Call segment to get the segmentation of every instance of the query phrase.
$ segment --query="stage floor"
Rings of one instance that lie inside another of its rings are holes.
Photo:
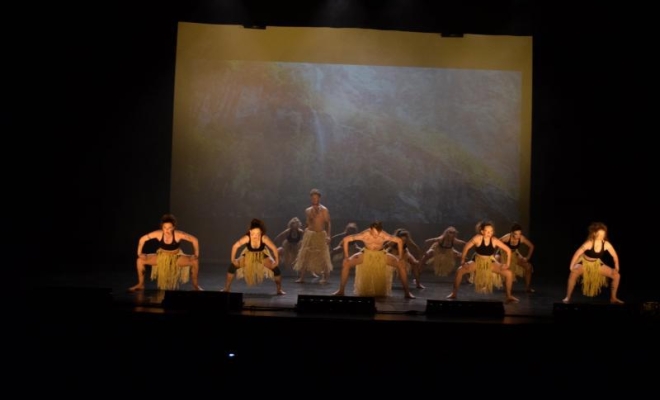
[[[135,273],[130,266],[107,266],[103,268],[93,268],[88,271],[44,272],[30,280],[34,288],[59,288],[63,291],[73,288],[101,288],[109,290],[116,304],[131,307],[140,312],[159,311],[167,292],[157,290],[156,283],[146,278],[146,290],[134,292],[126,290],[137,282]],[[297,307],[299,296],[330,296],[339,288],[339,270],[333,270],[326,284],[320,284],[318,279],[308,275],[304,283],[296,283],[297,276],[294,270],[283,270],[283,289],[286,295],[276,295],[275,284],[269,279],[256,286],[247,286],[244,280],[234,279],[231,292],[241,294],[243,303],[240,313],[247,316],[261,316],[309,317],[299,313]],[[516,303],[504,303],[504,289],[497,289],[491,294],[476,293],[473,285],[466,282],[460,286],[457,302],[503,302],[504,318],[494,321],[500,323],[541,323],[552,322],[565,292],[566,281],[557,278],[535,277],[532,285],[534,293],[525,293],[523,281],[514,282],[513,294],[520,300]],[[437,322],[439,317],[437,312],[430,319],[426,312],[429,300],[433,302],[450,302],[445,297],[451,292],[453,277],[441,277],[426,269],[421,278],[424,289],[415,288],[411,276],[409,284],[416,299],[405,299],[400,281],[395,278],[391,296],[374,298],[376,311],[371,315],[324,315],[333,318],[367,318],[372,320],[425,321]],[[225,283],[226,267],[201,266],[199,282],[205,292],[220,292]],[[618,295],[627,303],[621,308],[639,307],[646,303],[660,301],[659,293],[646,293],[635,290],[626,292],[623,286]],[[589,305],[609,307],[609,288],[604,289],[600,295],[592,298],[583,296],[578,284],[571,302],[574,306]],[[351,274],[344,296],[353,296],[354,270]],[[192,291],[192,285],[188,283],[180,286],[179,291]],[[451,313],[451,321],[461,320],[461,316]],[[474,322],[474,316],[470,315],[465,318]]]
[[[234,283],[232,292],[243,297],[239,310],[206,309],[201,312],[167,308],[163,303],[170,292],[158,291],[150,280],[143,292],[126,292],[137,281],[131,266],[113,266],[81,272],[54,270],[31,275],[27,292],[30,307],[21,311],[16,349],[11,373],[39,378],[39,385],[52,393],[86,396],[93,391],[114,395],[138,394],[165,395],[235,391],[255,395],[309,396],[311,389],[330,394],[359,390],[383,397],[399,390],[452,393],[456,390],[468,390],[469,394],[491,395],[504,389],[522,394],[530,390],[557,395],[568,393],[609,394],[616,390],[641,395],[655,387],[653,381],[643,379],[660,357],[658,318],[628,314],[644,304],[653,304],[651,295],[633,291],[619,293],[626,305],[609,308],[607,290],[597,298],[584,298],[577,289],[572,304],[576,308],[594,304],[602,312],[597,315],[557,316],[554,305],[563,299],[565,282],[537,279],[534,283],[535,293],[527,294],[521,281],[514,284],[514,293],[521,301],[505,305],[502,290],[489,295],[476,294],[471,284],[462,284],[455,304],[484,302],[504,305],[504,315],[427,314],[429,300],[443,302],[451,290],[451,277],[436,277],[428,271],[423,274],[424,289],[412,289],[416,299],[405,299],[399,282],[395,281],[391,297],[375,299],[375,313],[303,313],[297,308],[299,296],[321,296],[326,299],[338,288],[339,272],[334,270],[327,285],[310,279],[304,284],[296,283],[293,271],[283,271],[283,295],[277,296],[272,280],[250,288],[241,280]],[[219,293],[224,284],[226,268],[201,267],[200,282],[205,294]],[[190,282],[175,293],[191,292]],[[346,294],[350,295],[354,279],[350,278]]]

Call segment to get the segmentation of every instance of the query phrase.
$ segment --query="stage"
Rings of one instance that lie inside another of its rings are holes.
[[[551,390],[568,390],[571,378],[581,382],[602,378],[603,374],[616,374],[615,381],[600,389],[584,389],[590,393],[624,388],[627,381],[619,374],[645,373],[660,354],[658,343],[659,330],[657,303],[644,293],[620,293],[626,305],[608,305],[606,291],[598,298],[583,298],[578,289],[570,305],[563,305],[564,282],[537,280],[533,285],[535,293],[525,293],[522,281],[513,284],[518,303],[504,304],[502,290],[489,295],[476,294],[469,283],[462,284],[457,301],[444,300],[451,290],[451,277],[437,277],[427,270],[421,277],[426,289],[412,289],[415,299],[404,299],[400,282],[395,281],[391,298],[353,298],[351,276],[344,299],[360,300],[357,306],[327,308],[327,302],[338,298],[330,295],[338,288],[339,272],[334,270],[325,286],[310,277],[306,283],[295,283],[294,271],[283,271],[283,288],[287,295],[276,295],[273,281],[247,288],[242,280],[235,281],[230,294],[221,293],[226,269],[202,267],[199,281],[205,292],[192,292],[190,283],[173,292],[156,290],[155,283],[147,280],[147,288],[140,292],[126,292],[136,279],[132,269],[116,267],[58,274],[57,269],[34,278],[24,300],[31,306],[19,328],[27,328],[18,339],[29,340],[28,352],[40,360],[36,364],[23,358],[17,363],[31,373],[39,372],[52,387],[70,392],[102,387],[111,392],[186,393],[190,386],[220,391],[224,384],[253,384],[247,391],[267,394],[284,384],[323,388],[357,379],[353,384],[382,394],[402,383],[413,392],[417,389],[450,390],[453,384],[481,383],[475,387],[461,386],[472,393],[493,393],[499,391],[496,385],[527,382],[539,385],[554,382]],[[373,388],[374,378],[393,378],[386,386]],[[169,385],[155,384],[168,377],[173,380]],[[649,382],[636,383],[637,390]]]
[[[556,322],[557,313],[571,306],[634,311],[649,303],[660,301],[660,294],[627,289],[623,284],[618,296],[627,303],[618,308],[608,302],[609,288],[605,288],[598,297],[591,298],[583,296],[578,285],[569,305],[562,305],[561,300],[565,295],[565,280],[552,276],[534,276],[532,283],[535,293],[527,293],[521,280],[514,282],[513,295],[520,300],[516,303],[504,303],[504,291],[496,288],[492,294],[480,294],[475,292],[473,285],[465,282],[460,286],[457,300],[445,300],[452,288],[453,276],[446,277],[436,276],[428,268],[423,271],[421,278],[424,289],[415,288],[411,275],[408,282],[415,299],[405,299],[400,281],[395,276],[391,296],[373,298],[375,309],[373,313],[356,315],[350,312],[322,313],[314,317],[335,319],[358,318],[379,321],[424,322],[445,322],[441,315],[427,315],[428,302],[457,303],[502,303],[503,310],[499,324],[512,324],[549,323]],[[114,307],[137,313],[167,313],[168,309],[162,305],[168,292],[158,290],[154,281],[150,281],[148,268],[145,290],[133,292],[126,290],[137,282],[135,272],[130,266],[103,266],[84,271],[79,270],[60,272],[56,269],[42,272],[31,280],[30,287],[39,293],[48,290],[49,296],[60,296],[73,297],[68,294],[79,292],[79,304],[87,301],[85,295],[95,295],[108,293]],[[248,287],[243,279],[235,279],[231,289],[232,294],[239,294],[243,304],[239,307],[232,306],[230,311],[237,316],[307,318],[310,313],[300,313],[298,305],[299,296],[330,297],[339,287],[339,266],[330,275],[327,284],[320,284],[319,279],[308,275],[303,283],[296,283],[296,271],[283,269],[282,274],[284,295],[276,295],[274,281],[266,280],[260,285]],[[200,269],[200,284],[206,293],[200,295],[201,301],[213,301],[219,297],[225,281],[226,266],[202,265]],[[343,297],[353,297],[353,270]],[[452,313],[450,320],[454,322],[475,319]],[[188,283],[180,285],[179,292],[192,292],[192,285]],[[622,311],[613,311],[613,315],[621,315]],[[84,292],[76,289],[89,289]]]

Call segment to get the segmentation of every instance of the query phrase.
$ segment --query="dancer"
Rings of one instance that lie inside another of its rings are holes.
[[[275,237],[274,242],[282,244],[278,247],[278,251],[280,262],[288,267],[292,268],[301,246],[301,240],[304,234],[304,231],[301,227],[302,223],[296,216],[287,223],[287,228]]]
[[[513,274],[514,283],[517,277],[523,277],[525,282],[525,289],[527,293],[534,293],[535,291],[531,286],[531,280],[533,272],[533,266],[529,261],[534,251],[534,244],[526,237],[522,233],[522,227],[519,223],[513,223],[510,232],[499,238],[511,249],[511,258],[510,267]],[[501,262],[506,263],[506,253],[499,252],[498,256]],[[524,257],[521,253],[521,244],[527,248],[527,252]]]
[[[276,295],[282,295],[286,294],[282,289],[282,282],[281,272],[279,266],[279,257],[276,246],[266,234],[266,227],[264,221],[254,218],[250,223],[247,233],[242,236],[233,244],[230,257],[231,263],[227,272],[225,285],[222,291],[226,292],[230,292],[231,286],[235,276],[239,279],[244,278],[247,285],[252,286],[260,284],[265,279],[273,279],[276,285]],[[237,251],[244,246],[244,248],[238,257],[235,258]]]
[[[469,240],[464,246],[461,257],[461,265],[457,271],[453,286],[453,291],[446,297],[449,299],[456,299],[462,278],[465,273],[475,272],[474,283],[476,292],[487,294],[492,293],[494,287],[497,283],[493,272],[502,276],[505,281],[506,303],[519,302],[512,294],[512,285],[513,277],[509,265],[511,257],[511,251],[507,245],[494,236],[494,225],[489,221],[482,221],[477,226],[478,233]],[[498,248],[507,254],[507,261],[503,264],[497,261],[494,255]],[[469,250],[474,247],[476,253],[473,260],[466,262],[466,260]]]
[[[413,281],[417,289],[422,289],[426,288],[420,282],[421,266],[419,260],[413,253],[411,249],[417,254],[421,254],[421,250],[411,237],[410,231],[399,227],[394,233],[394,235],[400,238],[403,242],[404,259],[405,270],[408,275],[412,273],[414,277]],[[384,246],[386,251],[387,252],[399,258],[400,256],[397,243],[393,242],[386,242]],[[398,269],[394,271],[398,274]]]
[[[320,203],[321,193],[317,188],[310,191],[311,206],[307,208],[305,212],[306,218],[305,230],[300,250],[294,264],[294,268],[299,274],[299,278],[294,282],[299,283],[304,283],[305,274],[308,272],[321,274],[320,284],[326,284],[330,272],[333,268],[330,256],[330,251],[329,247],[331,236],[331,219],[329,209]]]
[[[356,234],[348,236],[343,239],[344,257],[341,274],[340,288],[332,294],[343,297],[351,268],[357,266],[364,267],[365,276],[361,277],[356,270],[355,293],[361,296],[385,296],[390,294],[392,274],[388,274],[389,267],[396,268],[403,287],[405,298],[410,299],[416,298],[409,289],[403,258],[404,256],[398,258],[384,250],[384,244],[389,241],[396,243],[398,248],[398,254],[404,254],[403,241],[398,237],[383,231],[382,222],[374,221],[368,229]],[[358,239],[366,245],[363,251],[350,256],[348,252],[349,244]]]
[[[569,268],[570,272],[568,280],[566,297],[561,301],[565,303],[569,303],[575,286],[579,278],[582,278],[582,291],[585,296],[590,297],[596,297],[600,292],[602,287],[606,287],[608,284],[607,278],[611,279],[610,298],[610,303],[617,304],[625,303],[616,296],[620,281],[620,268],[618,255],[612,244],[608,241],[607,234],[607,228],[605,224],[601,222],[594,222],[589,226],[587,239],[576,251],[571,260]],[[613,259],[614,267],[610,267],[601,260],[607,250]]]
[[[137,249],[137,258],[136,267],[138,279],[138,283],[130,288],[129,291],[140,291],[145,289],[145,269],[146,265],[152,266],[151,273],[151,280],[157,280],[157,288],[163,290],[177,290],[180,283],[187,283],[191,278],[193,289],[197,291],[202,290],[198,283],[199,261],[199,241],[194,235],[176,229],[178,219],[172,214],[166,214],[161,217],[159,230],[155,230],[140,237]],[[159,247],[155,254],[143,254],[143,247],[148,240],[158,240]],[[192,244],[194,254],[188,255],[181,250],[181,241],[186,241]]]
[[[346,226],[344,231],[331,237],[331,244],[335,242],[336,239],[342,239],[347,236],[358,233],[359,229],[357,223],[353,222],[349,222]],[[338,244],[332,248],[331,253],[331,258],[334,262],[337,256],[342,257],[343,253],[343,242],[340,240]],[[351,243],[349,250],[349,254],[352,255],[364,249],[355,241]]]
[[[426,244],[431,243],[430,247],[424,254],[420,262],[420,267],[424,266],[431,261],[433,265],[434,274],[438,276],[448,276],[456,270],[459,261],[461,257],[461,253],[455,246],[465,247],[466,242],[457,237],[458,232],[455,227],[449,225],[440,236],[424,240]]]

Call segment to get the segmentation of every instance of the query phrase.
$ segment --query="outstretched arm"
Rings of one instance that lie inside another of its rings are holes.
[[[290,229],[291,228],[287,228],[276,236],[273,240],[273,242],[278,243],[280,243],[283,239],[289,233]]]
[[[344,252],[344,256],[345,258],[349,258],[349,244],[357,240],[362,240],[363,237],[367,231],[366,230],[357,234],[347,235],[342,239],[342,244]]]
[[[193,256],[198,258],[200,253],[199,244],[198,238],[192,235],[185,232],[179,231],[178,230],[178,235],[185,240],[191,243],[193,247]]]
[[[138,240],[137,255],[139,256],[143,254],[143,247],[146,242],[152,239],[156,239],[159,232],[160,231],[153,231],[140,237],[139,242]]]
[[[461,259],[460,264],[462,265],[466,263],[466,261],[467,255],[470,249],[476,244],[474,242],[475,238],[474,236],[470,241],[468,241],[464,247],[461,255]]]
[[[421,257],[423,252],[419,246],[411,239],[409,239],[408,242],[408,248],[413,250],[414,251],[409,253],[413,254],[414,252],[415,256]]]
[[[268,236],[263,235],[262,238],[263,242],[269,247],[271,251],[271,255],[273,256],[275,264],[273,265],[278,266],[279,264],[279,253],[277,249],[277,247],[273,242]]]
[[[587,248],[588,242],[586,242],[577,249],[572,258],[569,266],[569,270],[572,270],[573,266],[576,265],[579,259]]]
[[[523,244],[524,244],[528,247],[528,251],[525,257],[528,262],[534,251],[534,244],[524,236],[522,236],[521,240]]]
[[[237,250],[249,240],[249,239],[246,234],[238,240],[233,244],[230,257],[230,262],[236,266],[238,266],[238,264],[235,257],[236,255]]]
[[[493,243],[502,251],[507,255],[507,258],[505,268],[509,268],[510,267],[511,257],[511,250],[509,246],[508,246],[503,242],[499,239],[497,239],[493,238]]]

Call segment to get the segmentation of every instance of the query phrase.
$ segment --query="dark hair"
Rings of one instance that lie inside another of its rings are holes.
[[[600,222],[595,222],[591,223],[588,229],[589,234],[588,235],[588,239],[591,240],[595,238],[596,234],[599,230],[603,230],[605,231],[605,235],[604,239],[607,240],[607,235],[608,229],[607,227],[604,223]]]
[[[522,227],[519,223],[515,222],[514,222],[511,227],[510,232],[521,231],[522,231]]]
[[[177,224],[177,222],[176,217],[172,214],[168,214],[170,213],[166,214],[165,214],[161,217],[160,224],[161,228],[165,223],[171,223],[175,228]]]
[[[373,222],[372,222],[369,227],[370,229],[373,228],[377,230],[379,232],[383,230],[382,222],[377,220]]]
[[[492,226],[494,229],[494,224],[489,220],[485,220],[485,219],[476,224],[476,230],[478,234],[488,226]]]
[[[251,220],[248,231],[254,229],[260,229],[263,236],[264,235],[266,234],[266,228],[265,224],[262,220],[255,218]]]
[[[344,233],[348,233],[350,231],[356,232],[359,230],[358,225],[354,222],[350,222],[346,225]]]
[[[407,236],[405,237],[410,237],[410,236],[409,232],[406,229],[400,228],[395,231],[395,236],[400,237]]]
[[[319,189],[313,188],[315,189],[311,189],[310,194],[310,196],[315,194],[321,196],[321,193]]]
[[[295,223],[298,223],[300,225],[302,224],[299,218],[298,217],[294,217],[288,222],[287,226],[290,230],[291,226]]]

